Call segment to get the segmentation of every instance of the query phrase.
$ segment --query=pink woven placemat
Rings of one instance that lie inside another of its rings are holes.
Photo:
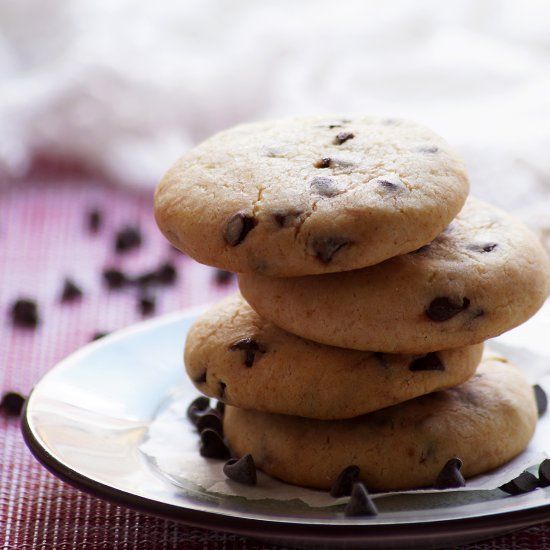
[[[26,395],[43,374],[62,358],[86,343],[99,331],[110,332],[142,319],[135,289],[116,291],[106,289],[101,274],[102,268],[116,266],[128,273],[138,274],[167,261],[173,262],[178,272],[177,283],[157,294],[155,315],[214,301],[236,288],[234,280],[220,283],[215,270],[198,264],[171,248],[156,229],[151,210],[151,195],[120,189],[74,172],[42,169],[26,180],[0,187],[0,388],[2,393],[14,390]],[[236,549],[280,548],[236,535],[197,529],[123,508],[85,494],[63,483],[41,466],[25,447],[17,418],[0,417],[0,549],[175,549],[179,548]],[[550,548],[550,522],[503,537],[463,547],[469,549],[526,549]],[[36,330],[13,327],[9,319],[10,305],[21,296],[35,300],[39,308],[40,323]],[[139,225],[144,237],[143,246],[122,256],[114,252],[115,232],[126,224]],[[83,297],[75,302],[61,303],[59,299],[65,277],[71,277],[84,291]],[[86,212],[95,207],[102,213],[103,225],[95,235],[87,229]]]

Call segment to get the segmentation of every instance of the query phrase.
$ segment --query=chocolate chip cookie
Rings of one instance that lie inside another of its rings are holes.
[[[392,353],[422,353],[482,342],[522,323],[537,311],[549,294],[550,262],[537,238],[524,225],[502,210],[470,197],[463,210],[435,240],[415,251],[360,270],[334,274],[293,278],[275,278],[254,274],[241,274],[238,279],[243,296],[261,316],[290,332],[321,343],[349,348]]]
[[[239,295],[234,295],[215,305],[196,321],[188,333],[185,349],[185,363],[188,375],[198,389],[207,395],[236,406],[270,412],[288,414],[321,419],[337,419],[353,417],[407,400],[430,392],[455,386],[469,379],[474,373],[482,354],[483,344],[419,355],[397,355],[350,350],[319,344],[293,335],[262,319]]]
[[[344,271],[378,263],[390,257],[412,251],[429,242],[455,217],[465,201],[469,187],[464,165],[448,144],[430,130],[409,121],[367,117],[336,118],[316,116],[246,124],[217,134],[182,156],[159,183],[155,196],[155,214],[159,227],[172,244],[198,261],[229,271],[255,273],[273,276],[293,276]]]
[[[371,491],[401,490],[433,486],[444,466],[453,458],[462,460],[462,474],[467,478],[493,469],[512,459],[526,447],[534,432],[537,421],[537,411],[533,388],[517,368],[504,360],[487,355],[473,378],[458,387],[426,395],[370,414],[347,420],[315,420],[294,416],[278,415],[226,406],[224,418],[224,433],[234,455],[241,456],[250,453],[256,465],[265,472],[292,484],[321,489],[329,489],[344,469],[352,464],[359,467],[359,477]]]

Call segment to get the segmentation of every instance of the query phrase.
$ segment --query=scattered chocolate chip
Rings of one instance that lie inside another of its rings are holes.
[[[432,145],[430,146],[420,146],[418,149],[419,152],[428,153],[437,153],[439,150],[440,149],[436,146]]]
[[[230,283],[233,279],[234,277],[234,273],[224,270],[220,269],[216,269],[215,274],[215,282],[219,285],[226,285]]]
[[[330,490],[330,495],[335,498],[339,498],[345,496],[351,496],[353,485],[359,479],[360,469],[357,465],[350,465],[343,469],[333,484]]]
[[[344,515],[349,517],[352,516],[376,516],[378,513],[377,507],[370,497],[364,484],[360,482],[355,482],[353,486],[350,499],[344,510]]]
[[[432,301],[426,311],[427,316],[432,320],[439,322],[448,320],[469,307],[471,301],[467,298],[463,298],[461,305],[447,297],[438,297]]]
[[[137,226],[125,226],[117,232],[115,240],[115,248],[116,252],[120,253],[124,253],[141,246],[142,242],[142,236],[140,231]]]
[[[437,353],[431,352],[412,361],[409,366],[409,370],[414,371],[445,371],[445,367]]]
[[[11,391],[4,394],[0,402],[0,411],[1,411],[8,416],[19,416],[21,413],[25,402],[25,398],[20,394],[13,391]]]
[[[108,335],[109,333],[107,332],[99,331],[95,333],[94,333],[91,339],[91,341],[95,341],[100,339]]]
[[[242,484],[254,486],[257,482],[257,478],[256,467],[252,455],[248,454],[238,459],[233,458],[226,462],[223,468],[224,474],[231,480]]]
[[[327,157],[319,160],[314,163],[315,168],[321,169],[324,168],[329,168],[332,164],[332,159]]]
[[[539,466],[538,472],[539,482],[539,487],[545,487],[550,486],[550,459],[545,459]]]
[[[273,213],[273,218],[278,226],[282,228],[295,226],[297,224],[299,217],[303,214],[303,210],[287,210],[285,211],[277,211]]]
[[[246,367],[252,367],[256,358],[256,353],[265,353],[266,349],[264,345],[252,338],[248,337],[249,338],[244,338],[237,341],[230,346],[230,351],[234,351],[239,350],[244,351],[244,363]]]
[[[193,400],[187,409],[187,416],[192,423],[196,425],[199,416],[203,414],[209,409],[210,405],[210,399],[204,396],[200,396]]]
[[[83,293],[80,287],[76,285],[74,281],[68,278],[64,279],[64,284],[60,298],[61,302],[69,302],[74,301],[81,298]]]
[[[505,492],[512,495],[517,495],[533,491],[539,486],[539,481],[537,477],[529,472],[525,471],[509,482],[502,485],[498,488]]]
[[[316,193],[324,197],[330,198],[335,196],[343,192],[343,189],[339,186],[337,181],[333,178],[320,176],[314,178],[310,183],[310,188]]]
[[[13,303],[10,312],[11,319],[14,326],[26,328],[35,328],[39,323],[38,307],[35,301],[25,298],[20,298]]]
[[[447,489],[461,487],[465,486],[466,484],[465,480],[460,470],[462,466],[462,459],[455,457],[447,461],[436,478],[434,484],[434,488],[439,489]]]
[[[227,222],[223,234],[225,241],[231,246],[236,246],[243,242],[247,235],[256,225],[256,221],[253,217],[242,212],[235,213]]]
[[[317,237],[312,240],[311,248],[317,259],[324,263],[329,263],[338,251],[350,243],[349,239],[336,237]]]
[[[221,381],[219,383],[219,395],[220,399],[223,399],[225,396],[227,385],[227,384]]]
[[[492,251],[496,248],[498,247],[498,243],[486,243],[484,244],[472,244],[467,246],[467,249],[475,252],[482,253],[487,253]]]
[[[156,307],[156,300],[154,296],[148,292],[143,292],[138,299],[138,305],[141,315],[145,316],[150,315],[155,311]]]
[[[87,226],[90,232],[97,233],[100,229],[103,223],[103,218],[101,213],[96,207],[87,212]]]
[[[104,281],[110,289],[119,289],[126,285],[130,281],[127,277],[123,272],[116,268],[108,268],[103,271],[103,279]]]
[[[230,457],[230,453],[221,436],[214,430],[207,428],[200,432],[201,441],[199,451],[202,456],[208,458],[225,459]]]
[[[197,384],[201,384],[206,383],[207,379],[207,370],[205,369],[202,373],[192,380]]]
[[[336,145],[340,145],[347,141],[347,140],[352,139],[355,137],[353,133],[344,131],[337,134],[338,135],[334,138],[333,143]]]
[[[225,412],[225,403],[221,402],[223,401],[218,401],[216,404],[215,410],[217,411],[223,416]]]
[[[539,418],[540,417],[545,414],[547,410],[548,402],[547,394],[541,386],[536,383],[533,388],[535,396]]]
[[[196,425],[199,432],[201,432],[206,429],[210,429],[215,431],[221,436],[223,436],[223,428],[221,418],[219,413],[214,412],[214,409],[209,409],[209,411],[202,415],[198,417],[197,423]]]

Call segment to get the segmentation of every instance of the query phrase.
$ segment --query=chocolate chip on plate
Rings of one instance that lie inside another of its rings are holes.
[[[537,477],[533,474],[529,472],[525,471],[517,477],[499,487],[503,491],[509,494],[513,495],[517,495],[533,491],[539,486],[539,481]]]
[[[234,458],[229,460],[224,464],[223,471],[226,476],[233,481],[243,484],[253,486],[257,484],[257,476],[256,467],[252,455],[247,454],[239,459]]]
[[[124,253],[142,245],[142,236],[140,230],[137,226],[128,225],[119,230],[116,234],[115,241],[115,250],[119,253]]]
[[[349,517],[362,516],[376,516],[378,513],[377,507],[371,498],[365,486],[362,482],[355,482],[353,486],[350,499],[344,510],[344,515]]]
[[[230,457],[230,453],[221,436],[214,430],[207,428],[201,431],[200,436],[201,441],[199,451],[202,456],[208,458],[225,459]]]
[[[539,482],[539,487],[545,487],[550,486],[550,459],[545,459],[539,466],[538,472]]]
[[[454,301],[447,297],[439,297],[432,300],[432,301],[426,310],[426,314],[432,321],[441,322],[450,319],[462,311],[468,308],[470,304],[470,300],[467,298],[463,298],[461,304]]]
[[[243,242],[248,234],[256,225],[256,221],[253,216],[240,212],[236,212],[227,222],[223,232],[223,236],[226,242],[231,246],[236,246]]]
[[[39,323],[38,307],[35,301],[27,298],[19,298],[12,305],[10,312],[11,319],[14,326],[26,328],[35,328]]]
[[[209,409],[208,411],[198,417],[197,423],[196,425],[199,432],[201,432],[205,429],[210,429],[215,431],[221,436],[223,436],[223,427],[221,419],[221,415],[213,409]]]
[[[360,469],[357,465],[350,465],[342,470],[333,484],[330,490],[330,495],[335,498],[346,496],[350,496],[352,491],[353,485],[359,479]]]
[[[239,340],[234,343],[229,347],[230,351],[235,351],[237,350],[244,351],[244,363],[246,367],[252,367],[256,358],[256,353],[265,353],[266,349],[265,346],[253,338],[247,337]]]
[[[439,489],[447,489],[461,487],[465,486],[466,484],[465,480],[460,470],[462,466],[462,459],[455,457],[447,461],[436,478],[434,484],[434,488]]]
[[[210,399],[204,396],[199,396],[191,402],[187,409],[187,416],[190,421],[195,425],[197,424],[198,418],[208,410],[210,406]]]
[[[409,366],[409,370],[414,371],[445,371],[445,367],[440,358],[436,352],[431,352],[412,361]]]
[[[545,414],[547,410],[548,402],[547,394],[541,386],[536,383],[533,388],[535,396],[539,418],[540,417]]]
[[[69,302],[77,300],[81,298],[83,293],[80,287],[70,278],[65,278],[64,283],[60,298],[60,302]]]
[[[1,411],[8,416],[18,416],[21,414],[23,407],[25,403],[25,398],[19,393],[14,391],[10,391],[5,393],[2,397],[0,404],[0,411]]]

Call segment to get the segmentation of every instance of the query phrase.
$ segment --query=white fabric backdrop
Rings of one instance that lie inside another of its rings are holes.
[[[369,113],[414,118],[436,129],[462,153],[470,169],[473,192],[517,213],[550,232],[550,2],[531,0],[383,1],[335,0],[190,0],[184,1],[150,0],[0,0],[0,173],[23,174],[35,154],[42,152],[76,160],[126,185],[151,187],[182,151],[213,132],[242,121],[275,116],[318,112]]]

